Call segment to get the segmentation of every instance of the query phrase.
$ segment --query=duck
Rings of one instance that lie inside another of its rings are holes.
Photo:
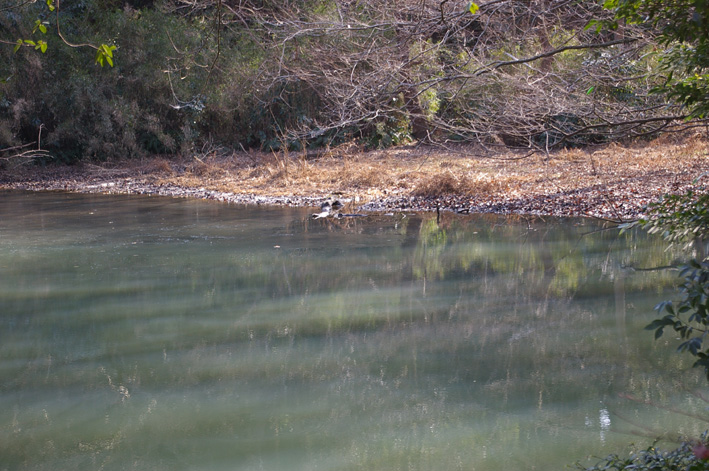
[[[321,205],[320,209],[321,209],[320,213],[314,213],[312,216],[313,219],[324,218],[329,216],[334,211],[338,211],[345,206],[338,200],[334,200],[334,201],[330,198],[326,199]]]

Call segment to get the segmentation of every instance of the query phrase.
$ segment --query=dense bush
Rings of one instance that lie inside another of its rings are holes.
[[[58,37],[48,35],[49,51],[41,56],[33,51],[19,50],[10,62],[14,69],[3,90],[5,108],[0,108],[2,135],[14,137],[14,142],[1,142],[4,146],[36,140],[39,124],[45,130],[41,145],[51,151],[54,157],[69,163],[85,156],[96,158],[127,157],[150,153],[178,151],[183,138],[181,130],[185,122],[184,114],[173,109],[171,82],[166,73],[166,57],[170,57],[171,46],[167,38],[155,31],[171,29],[175,35],[184,33],[174,19],[152,11],[140,12],[129,10],[98,11],[97,2],[81,2],[83,8],[69,9],[62,17],[62,27],[65,37],[78,37],[80,42],[90,42],[99,36],[112,38],[118,46],[121,58],[113,69],[102,68],[93,63],[91,49],[64,47]],[[186,86],[176,79],[177,86]]]
[[[84,157],[99,159],[188,152],[205,140],[214,136],[229,144],[259,145],[276,134],[269,116],[252,116],[265,110],[248,91],[259,66],[258,51],[250,52],[254,40],[235,37],[218,44],[223,61],[215,68],[210,65],[217,53],[213,28],[198,18],[166,13],[164,9],[135,10],[130,5],[146,5],[153,2],[134,2],[113,9],[114,3],[96,0],[69,3],[60,16],[63,35],[78,43],[97,43],[108,38],[117,46],[114,68],[102,67],[94,63],[92,49],[68,47],[50,31],[46,36],[49,46],[46,54],[24,48],[14,53],[11,47],[0,49],[0,76],[7,77],[0,86],[0,149],[36,142],[42,125],[41,145],[56,159],[70,163]],[[37,4],[3,14],[1,26],[15,36],[26,37],[31,34],[23,25],[46,13]],[[266,112],[278,114],[278,104],[265,108]]]
[[[676,449],[665,451],[653,446],[639,452],[633,453],[626,457],[615,455],[608,456],[592,467],[586,467],[579,464],[576,468],[586,471],[607,471],[614,470],[618,471],[631,470],[642,471],[646,470],[661,471],[702,471],[709,470],[709,462],[700,459],[695,455],[701,453],[695,444],[684,442]],[[707,439],[706,434],[702,438],[703,442]]]

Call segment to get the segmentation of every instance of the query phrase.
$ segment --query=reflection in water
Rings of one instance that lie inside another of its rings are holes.
[[[599,411],[599,415],[598,424],[600,429],[599,438],[601,443],[606,444],[606,437],[608,433],[611,429],[611,418],[610,413],[607,409],[602,407]],[[590,417],[586,416],[584,422],[586,427],[592,429],[596,429],[597,425]]]
[[[683,385],[702,384],[699,375],[675,372],[683,360],[664,345],[656,345],[642,328],[653,317],[652,307],[675,282],[674,274],[660,271],[633,271],[623,267],[667,266],[670,256],[661,241],[633,232],[621,234],[592,221],[461,216],[405,215],[312,220],[309,210],[240,207],[196,201],[161,198],[5,193],[0,199],[0,454],[6,469],[206,469],[328,470],[557,469],[593,454],[605,454],[639,438],[622,434],[656,430],[698,434],[703,425],[643,404],[680,400],[687,411],[700,410],[704,404],[679,392]],[[618,398],[619,392],[642,399],[636,403]]]
[[[600,411],[599,421],[600,423],[600,438],[601,442],[605,443],[606,434],[610,429],[611,425],[611,421],[609,411],[603,407]]]

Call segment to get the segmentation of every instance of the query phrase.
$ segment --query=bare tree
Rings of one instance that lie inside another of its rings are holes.
[[[262,105],[291,107],[294,118],[282,126],[291,139],[312,139],[344,133],[358,133],[398,142],[410,137],[430,141],[474,140],[486,145],[504,145],[548,150],[553,147],[603,142],[614,138],[640,135],[683,125],[682,109],[649,93],[659,78],[653,75],[652,38],[640,27],[602,35],[586,28],[589,21],[607,14],[596,3],[565,0],[494,0],[481,4],[475,15],[460,1],[407,0],[395,2],[382,0],[333,0],[316,9],[294,1],[280,10],[265,5],[229,6],[233,11],[248,11],[250,28],[261,28],[275,60],[262,66],[258,88],[270,91]],[[286,96],[290,93],[307,93],[320,109],[300,116]]]

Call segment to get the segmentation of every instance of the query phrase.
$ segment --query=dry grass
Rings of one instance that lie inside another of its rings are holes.
[[[147,165],[159,182],[241,193],[277,196],[323,196],[340,193],[365,200],[385,196],[408,195],[436,197],[446,195],[488,196],[535,193],[543,194],[602,184],[616,183],[621,180],[660,177],[695,178],[709,169],[709,142],[701,134],[685,136],[666,136],[649,143],[625,145],[615,144],[589,149],[568,149],[549,155],[506,152],[491,154],[479,148],[464,146],[453,148],[401,148],[364,152],[351,146],[331,149],[320,155],[308,155],[297,152],[242,152],[230,154],[212,154],[184,162],[169,162],[159,159]]]
[[[157,158],[148,160],[143,167],[143,173],[150,175],[173,175],[174,173],[170,161],[164,158],[159,157]]]
[[[638,188],[653,187],[656,191],[667,191],[691,181],[709,170],[709,141],[701,134],[682,135],[667,135],[649,143],[624,145],[612,144],[596,148],[563,150],[550,155],[503,152],[495,154],[468,145],[450,148],[428,147],[410,147],[364,152],[352,145],[329,149],[318,155],[295,152],[246,152],[230,153],[219,149],[181,160],[158,158],[141,161],[126,161],[100,166],[111,174],[120,170],[122,175],[137,175],[153,183],[268,196],[297,196],[320,197],[336,193],[364,201],[387,196],[418,196],[435,197],[454,195],[494,198],[512,198],[559,193],[601,185],[634,185]],[[22,166],[29,175],[38,170]]]
[[[455,173],[449,169],[443,172],[432,176],[427,179],[422,179],[416,188],[411,192],[414,196],[437,197],[449,195],[483,196],[490,194],[502,193],[507,191],[511,188],[508,180],[484,174],[479,174],[472,176],[467,173]]]

